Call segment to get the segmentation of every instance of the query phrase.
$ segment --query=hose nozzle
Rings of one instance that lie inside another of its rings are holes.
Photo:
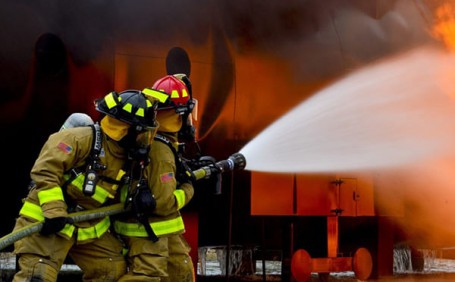
[[[239,153],[234,153],[236,154],[231,155],[228,159],[220,161],[215,164],[218,169],[222,172],[228,171],[232,171],[235,169],[241,170],[245,168],[246,164],[246,160],[244,156],[243,155]]]
[[[239,153],[234,153],[236,154],[231,155],[228,159],[220,161],[210,165],[206,166],[194,171],[193,172],[196,180],[204,178],[210,178],[210,176],[221,172],[222,173],[226,171],[241,170],[245,168],[246,164],[246,160],[243,155]]]
[[[224,167],[225,167],[224,170],[231,170],[231,171],[235,169],[238,170],[242,170],[245,168],[246,164],[246,160],[242,153],[236,153],[232,155],[225,161],[221,161],[218,163],[217,164],[224,162],[226,162],[226,164],[223,163]]]

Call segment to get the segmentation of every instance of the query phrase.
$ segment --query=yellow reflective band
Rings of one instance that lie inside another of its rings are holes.
[[[114,196],[112,195],[106,190],[100,186],[98,185],[96,185],[95,194],[91,196],[93,199],[100,203],[104,203],[108,197],[110,198],[114,198]]]
[[[109,110],[110,109],[116,106],[117,104],[113,96],[113,92],[110,93],[104,98],[107,106],[108,106]]]
[[[52,188],[41,191],[38,192],[38,196],[40,204],[41,205],[53,201],[57,201],[59,200],[64,201],[64,198],[63,193],[60,187],[58,186],[53,188]]]
[[[128,103],[124,105],[123,110],[129,113],[133,112],[132,111],[132,104]]]
[[[41,207],[37,205],[27,201],[25,201],[24,204],[19,213],[20,215],[28,217],[34,219],[38,221],[44,221],[44,216]],[[75,229],[75,226],[70,224],[66,224],[65,226],[59,233],[63,234],[69,238],[71,238],[73,233]]]
[[[182,97],[187,97],[188,95],[188,94],[186,90],[187,89],[183,89],[182,92]]]
[[[126,172],[124,170],[120,169],[117,175],[116,180],[119,181],[120,181],[125,174]],[[114,184],[112,187],[112,188],[115,192],[118,188],[118,184]],[[112,197],[113,199],[113,196]]]
[[[68,237],[69,238],[71,238],[73,233],[74,233],[75,229],[75,226],[70,224],[66,224],[64,228],[57,233],[59,233],[64,235]]]
[[[29,202],[27,201],[25,201],[19,213],[21,215],[29,217],[38,221],[44,221],[44,217],[43,212],[40,206]]]
[[[71,184],[75,186],[81,190],[82,192],[82,187],[85,177],[82,173],[80,174],[78,174],[77,177],[72,180]]]
[[[171,97],[172,98],[180,98],[179,92],[176,90],[172,90]]]
[[[114,196],[110,194],[107,190],[102,187],[98,185],[96,185],[95,191],[94,195],[91,196],[91,198],[100,203],[104,203],[108,197],[110,198],[114,198]],[[70,183],[79,189],[81,191],[83,191],[83,186],[85,178],[85,174],[80,174]]]
[[[150,223],[150,226],[157,236],[161,236],[185,231],[184,223],[182,217],[180,216],[174,219],[157,222]],[[115,231],[119,234],[126,236],[139,237],[149,237],[143,225],[138,223],[130,223],[115,221],[114,223]]]
[[[139,108],[136,113],[137,116],[144,117],[144,109],[143,108]]]
[[[160,103],[165,103],[166,101],[169,97],[166,93],[152,89],[148,88],[144,88],[144,89],[142,92],[146,95],[150,96],[159,100]]]
[[[77,240],[82,241],[101,237],[109,228],[110,224],[110,220],[109,217],[105,217],[102,221],[93,226],[85,228],[78,228]],[[26,201],[18,214],[29,217],[38,221],[44,221],[43,213],[41,207],[35,204]],[[73,233],[75,229],[75,226],[70,224],[66,224],[64,228],[58,232],[70,238],[71,238]]]
[[[109,217],[105,217],[104,219],[95,225],[90,227],[84,228],[79,228],[77,231],[77,240],[79,241],[83,241],[91,239],[99,238],[100,237],[108,230],[110,225],[110,221]]]
[[[185,193],[182,189],[178,189],[174,191],[174,195],[177,201],[179,211],[185,204]]]
[[[146,103],[147,108],[154,106],[153,105],[150,100],[148,100],[147,98]]]
[[[185,230],[184,224],[183,220],[181,216],[178,217],[174,219],[157,222],[152,223],[150,224],[152,228],[158,236],[161,235],[169,234]]]

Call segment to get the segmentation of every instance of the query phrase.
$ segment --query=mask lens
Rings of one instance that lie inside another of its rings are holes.
[[[136,138],[136,144],[141,148],[145,148],[151,145],[152,142],[154,137],[155,137],[158,127],[147,127],[144,131],[139,133]]]

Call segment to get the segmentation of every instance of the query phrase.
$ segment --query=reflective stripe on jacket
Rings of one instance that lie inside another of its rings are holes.
[[[111,180],[120,180],[125,173],[123,169],[127,160],[125,149],[102,132],[102,149],[99,162],[107,167],[97,171],[99,178],[93,195],[85,195],[82,190],[85,177],[85,166],[92,148],[93,132],[91,127],[77,127],[63,130],[50,135],[43,147],[30,173],[34,185],[30,190],[25,200],[25,204],[21,210],[21,215],[40,221],[46,218],[67,217],[69,203],[87,210],[98,208],[117,195],[118,183]],[[109,229],[110,223],[109,217],[100,219],[80,222],[68,225],[59,233],[67,237],[71,237],[76,229],[78,241],[88,242],[99,237]],[[84,171],[69,183],[66,183],[69,179],[69,173],[74,169],[80,169]]]
[[[74,225],[68,224],[58,233],[67,238],[71,238],[76,229],[77,235],[77,240],[80,242],[88,240],[95,239],[100,237],[108,230],[110,225],[110,221],[109,217],[105,217],[100,221],[93,226],[85,227],[86,228],[81,227],[77,228]],[[41,207],[37,205],[27,201],[26,200],[19,213],[21,215],[33,219],[37,221],[44,221],[44,216]]]
[[[171,219],[154,222],[150,222],[150,226],[157,236],[163,236],[173,234],[178,234],[183,233],[185,228],[183,220],[181,216]],[[119,234],[126,236],[141,237],[149,237],[143,225],[136,222],[127,222],[115,221],[114,223],[115,231]]]
[[[114,196],[102,187],[98,185],[96,185],[95,189],[95,193],[91,196],[90,197],[97,202],[101,204],[103,204],[109,198],[114,198]],[[82,173],[78,175],[71,182],[71,184],[75,186],[80,192],[83,192],[83,187],[85,179],[85,174]],[[66,180],[70,179],[71,175],[69,174],[65,174],[64,176],[65,180]]]
[[[148,221],[153,230],[158,237],[174,234],[183,234],[185,231],[184,223],[179,210],[184,207],[193,197],[194,191],[193,186],[189,183],[179,184],[175,178],[176,172],[175,156],[172,150],[165,144],[159,141],[154,141],[151,146],[149,156],[151,161],[146,168],[144,174],[147,178],[149,186],[156,200],[157,205],[152,215],[148,217]],[[114,222],[115,231],[123,236],[148,237],[144,227],[134,216],[126,219],[122,218]],[[121,190],[121,201],[125,202],[128,192],[125,188]],[[176,140],[171,136],[165,136],[174,141]]]

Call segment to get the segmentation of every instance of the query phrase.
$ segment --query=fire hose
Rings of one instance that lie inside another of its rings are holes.
[[[119,214],[128,211],[124,209],[124,203],[119,203],[96,209],[82,211],[68,214],[68,217],[72,219],[75,223],[85,221],[96,219],[108,216]],[[16,230],[0,239],[0,250],[1,250],[12,244],[17,241],[33,233],[40,231],[43,225],[43,221],[39,221],[26,226]]]
[[[246,162],[245,158],[241,153],[237,153],[230,156],[227,160],[223,160],[211,165],[200,168],[194,171],[193,172],[195,180],[206,178],[208,178],[215,173],[222,173],[226,171],[232,171],[236,169],[241,170],[245,168]],[[129,210],[125,208],[123,203],[119,203],[99,208],[82,211],[68,214],[68,217],[72,219],[75,223],[85,221],[96,219],[128,212]],[[0,250],[1,250],[21,239],[33,233],[40,231],[43,225],[43,221],[39,221],[16,230],[0,239]]]

